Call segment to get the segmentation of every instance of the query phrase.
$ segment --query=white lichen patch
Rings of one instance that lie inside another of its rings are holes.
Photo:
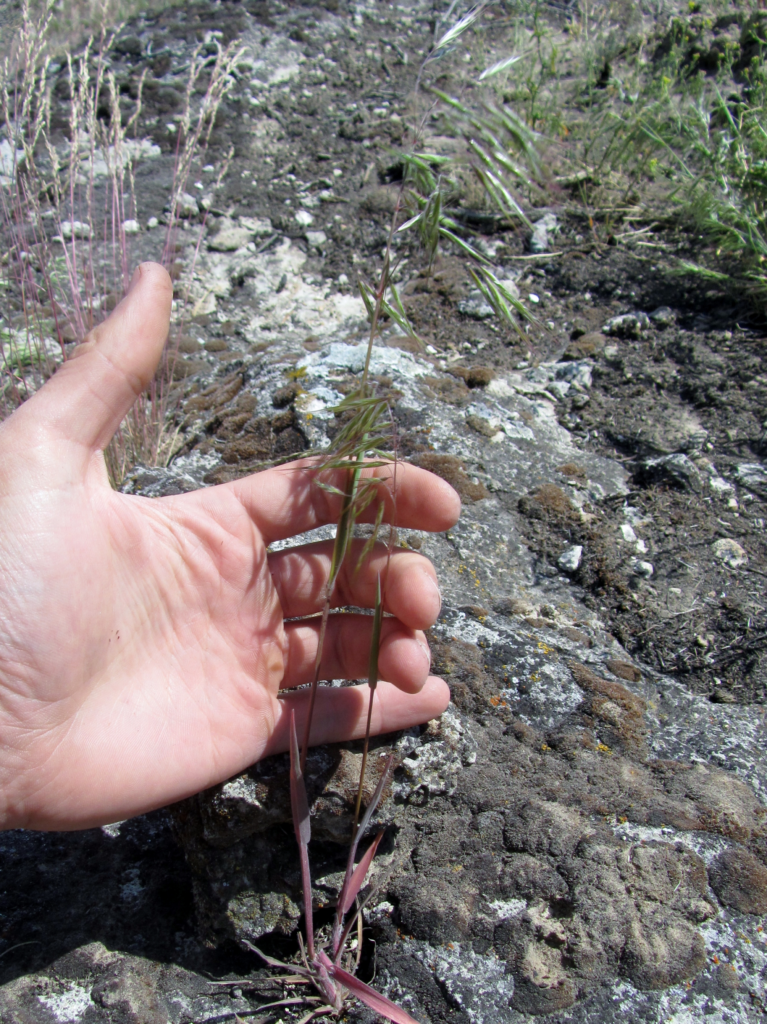
[[[364,369],[368,346],[366,341],[355,345],[335,341],[326,349],[308,355],[301,360],[298,365],[305,368],[310,375],[321,376],[341,370],[347,370],[353,373],[361,373]],[[413,378],[423,376],[431,371],[431,367],[408,352],[397,348],[385,348],[379,347],[373,350],[369,371],[373,374],[390,374],[399,378]],[[362,306],[361,301],[347,296],[342,297]]]
[[[497,921],[503,921],[521,915],[528,907],[527,901],[520,899],[512,899],[508,900],[495,900],[489,903],[488,907]]]
[[[662,827],[641,825],[630,822],[622,822],[613,825],[614,834],[624,841],[633,843],[656,842],[682,844],[697,853],[708,865],[718,855],[733,845],[730,841],[720,836],[708,832],[696,831],[681,831],[669,826]]]
[[[90,986],[84,987],[73,981],[69,983],[59,991],[38,995],[37,998],[61,1024],[78,1024],[89,1007],[93,1005],[90,993]]]
[[[459,943],[451,943],[437,948],[411,939],[407,944],[416,958],[429,968],[456,1008],[466,1014],[472,1024],[490,1024],[497,1021],[510,1019],[509,1007],[514,991],[514,981],[504,962],[493,955],[478,954],[469,949],[462,949]]]

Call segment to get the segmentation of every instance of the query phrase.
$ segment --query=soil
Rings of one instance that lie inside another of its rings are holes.
[[[767,697],[767,545],[767,376],[762,367],[767,325],[753,303],[676,275],[678,252],[694,258],[697,241],[668,221],[657,223],[641,246],[559,184],[530,217],[557,216],[550,252],[531,254],[528,228],[504,226],[468,182],[456,206],[503,276],[512,278],[538,320],[519,334],[477,309],[465,260],[446,247],[431,266],[409,236],[397,243],[402,297],[424,349],[387,326],[373,373],[392,406],[399,454],[451,481],[464,499],[465,517],[447,536],[400,538],[436,560],[445,591],[444,613],[432,636],[435,668],[449,680],[460,728],[395,738],[402,758],[387,812],[386,871],[361,967],[422,1020],[516,1024],[542,1013],[557,1021],[621,1020],[761,1020],[764,1014],[765,954],[760,919],[767,896],[764,734]],[[355,281],[375,280],[398,195],[417,68],[434,35],[438,5],[204,1],[141,16],[125,28],[110,58],[129,115],[140,75],[147,73],[141,130],[161,151],[137,167],[141,222],[163,218],[172,181],[181,75],[194,45],[241,39],[247,50],[191,184],[212,203],[183,220],[172,242],[178,300],[192,275],[187,314],[175,340],[176,457],[167,470],[134,468],[121,489],[153,496],[221,483],[328,441],[341,426],[331,408],[357,381],[352,347],[365,339]],[[214,994],[209,978],[260,977],[237,942],[258,939],[285,953],[298,920],[297,869],[285,806],[266,822],[224,785],[179,807],[104,833],[46,838],[13,835],[0,852],[5,866],[0,1005],[8,1020],[228,1020],[259,1006],[243,989]],[[511,4],[489,7],[469,60],[446,57],[440,88],[458,92],[472,70],[507,52],[516,16]],[[614,12],[658,46],[666,30],[638,4]],[[323,876],[317,899],[327,901],[340,856],[326,835],[316,853]],[[158,258],[165,240],[162,224],[131,238],[131,259]],[[549,5],[543,13],[555,32],[567,28],[571,5]],[[62,72],[53,121],[64,133],[68,100]],[[82,1012],[66,1018],[66,996],[88,989]],[[211,179],[233,148],[223,187],[211,193]],[[451,148],[437,121],[432,146]],[[234,782],[257,785],[255,768]],[[125,980],[140,977],[146,998]]]

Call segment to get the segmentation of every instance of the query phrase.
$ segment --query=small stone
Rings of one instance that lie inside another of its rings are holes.
[[[636,543],[637,540],[637,536],[633,528],[630,524],[625,523],[620,525],[619,529],[623,540],[627,543]]]
[[[186,219],[196,217],[199,213],[199,208],[198,203],[195,197],[187,193],[182,193],[178,200],[177,207],[177,215],[181,218]]]
[[[624,314],[610,319],[603,327],[603,333],[629,339],[639,339],[650,327],[649,317],[643,312]]]
[[[550,236],[554,235],[558,229],[558,222],[556,216],[552,213],[547,213],[536,222],[533,226],[532,231],[528,244],[530,252],[535,253],[544,253],[550,251],[551,245]]]
[[[73,221],[63,221],[61,224],[61,235],[66,241],[73,238],[90,238],[91,234],[91,229],[89,224],[77,220]]]
[[[767,471],[760,463],[746,463],[738,465],[736,474],[736,478],[739,484],[751,491],[763,497],[767,497]]]
[[[667,306],[661,306],[649,314],[649,318],[655,326],[663,328],[672,324],[675,319],[675,315],[672,309]]]
[[[643,560],[639,560],[634,564],[633,569],[634,573],[642,578],[649,579],[654,573],[654,567],[652,563]]]
[[[737,542],[730,538],[721,538],[712,544],[712,550],[715,558],[730,568],[736,569],[746,564],[748,560],[748,556],[744,548]]]
[[[565,550],[560,556],[557,563],[559,568],[565,572],[571,573],[577,571],[581,563],[583,551],[583,545],[573,545]]]
[[[699,493],[703,490],[703,478],[697,467],[687,455],[676,453],[670,455],[646,459],[641,463],[639,475],[642,481],[647,483],[660,482],[666,482],[679,489]]]
[[[494,316],[494,312],[492,308],[480,293],[476,292],[471,294],[468,298],[460,301],[457,305],[457,309],[462,315],[479,320],[488,319]]]
[[[157,217],[153,216],[148,219],[147,226],[150,229],[154,229],[159,225],[159,221]]]
[[[721,687],[717,687],[711,692],[709,699],[712,703],[719,704],[732,704],[736,703],[736,698],[731,692]]]
[[[325,232],[320,230],[316,230],[314,231],[307,231],[305,235],[307,241],[310,247],[314,249],[320,250],[327,244],[327,236]]]
[[[578,388],[585,389],[589,389],[592,385],[592,364],[587,360],[563,362],[554,365],[555,378],[566,382]]]
[[[295,220],[298,225],[302,227],[308,227],[313,223],[314,219],[313,215],[306,210],[300,210],[295,213]]]
[[[270,218],[248,217],[243,216],[239,218],[240,226],[248,230],[252,236],[259,238],[266,237],[272,234],[274,230]]]
[[[568,382],[562,381],[553,381],[546,388],[547,392],[551,395],[558,401],[560,401],[566,397],[569,391],[571,386]]]
[[[540,297],[535,293],[529,293],[528,299],[531,303],[536,304],[540,302]]]
[[[245,247],[252,240],[252,234],[248,229],[241,227],[230,227],[219,232],[208,242],[208,246],[211,250],[219,252],[231,252]]]
[[[122,227],[125,234],[132,235],[138,234],[140,231],[140,225],[138,221],[134,219],[129,219],[124,221]]]

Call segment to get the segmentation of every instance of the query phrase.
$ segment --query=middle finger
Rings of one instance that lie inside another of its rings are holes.
[[[436,621],[441,605],[435,570],[429,560],[416,553],[399,549],[389,552],[385,544],[376,544],[357,572],[356,566],[364,545],[364,541],[355,541],[338,575],[331,597],[331,607],[351,606],[371,608],[375,605],[377,578],[381,576],[385,610],[413,629],[426,629]],[[286,619],[318,614],[324,605],[333,549],[333,541],[323,541],[269,554],[269,567]]]

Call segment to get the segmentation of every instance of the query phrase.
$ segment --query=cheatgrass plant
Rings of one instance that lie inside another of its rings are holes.
[[[291,719],[290,760],[291,806],[301,865],[305,935],[299,936],[300,963],[283,963],[250,946],[266,964],[286,972],[281,979],[286,985],[304,985],[313,991],[259,1007],[256,1012],[281,1007],[307,1007],[301,1024],[317,1016],[341,1014],[350,995],[396,1024],[414,1024],[411,1015],[353,975],[356,968],[346,943],[355,927],[361,936],[363,909],[376,890],[372,886],[361,904],[358,900],[383,833],[379,832],[355,867],[356,854],[385,788],[394,760],[391,756],[364,814],[361,807],[367,763],[373,702],[378,678],[378,661],[389,562],[397,531],[390,525],[386,542],[389,559],[377,580],[368,669],[369,700],[360,774],[347,866],[330,935],[322,945],[314,931],[309,853],[311,822],[304,777],[331,602],[341,570],[356,573],[381,537],[386,498],[395,499],[397,466],[392,414],[386,398],[377,393],[370,372],[375,343],[385,325],[394,324],[413,339],[419,341],[393,280],[397,267],[394,239],[408,232],[416,235],[431,266],[442,244],[467,257],[475,283],[500,318],[518,328],[519,320],[529,318],[528,311],[498,278],[489,259],[472,243],[470,230],[453,217],[450,203],[455,188],[445,159],[424,152],[420,144],[424,121],[422,117],[416,126],[411,150],[401,155],[404,171],[377,282],[358,283],[369,321],[366,359],[358,387],[333,410],[343,424],[328,449],[318,453],[315,480],[340,500],[340,510],[322,608],[319,639],[302,742]],[[437,102],[448,112],[466,141],[467,162],[506,224],[526,223],[526,216],[512,191],[522,182],[532,187],[528,168],[535,168],[534,136],[510,110],[487,102],[478,114],[459,101],[423,85],[430,66],[455,48],[463,34],[483,13],[480,4],[437,33],[434,45],[418,76],[418,88],[428,88],[427,102],[432,113]],[[363,545],[354,545],[355,527],[364,513],[374,523]],[[387,484],[364,471],[389,464],[394,478]],[[342,488],[322,482],[328,469],[341,473]],[[486,79],[510,64],[508,59],[487,70]],[[392,507],[392,522],[396,522],[396,508]]]
[[[126,291],[132,271],[131,236],[141,229],[142,214],[134,177],[135,167],[151,143],[139,136],[145,72],[137,81],[134,111],[125,118],[118,84],[106,58],[120,29],[102,30],[88,41],[78,55],[65,57],[65,78],[70,100],[65,144],[55,140],[51,127],[51,93],[55,80],[50,41],[56,2],[46,0],[39,12],[23,0],[20,25],[9,55],[0,67],[0,230],[4,252],[0,285],[0,412],[7,414],[45,379],[67,355],[67,346],[100,322]],[[187,71],[184,107],[177,123],[175,168],[168,201],[167,230],[159,260],[170,266],[179,219],[179,205],[193,169],[204,164],[216,113],[233,82],[232,71],[241,54],[236,46],[222,47],[212,57],[199,46],[193,51]],[[157,375],[126,417],[105,454],[111,481],[117,486],[132,464],[164,465],[173,452],[175,436],[169,425],[169,399],[175,353],[173,347],[185,309],[185,281],[180,282],[170,341]],[[210,77],[201,97],[196,94],[203,68]],[[221,163],[215,189],[227,169],[231,153]],[[197,252],[204,232],[204,216],[197,239]],[[187,271],[191,282],[194,264]]]

